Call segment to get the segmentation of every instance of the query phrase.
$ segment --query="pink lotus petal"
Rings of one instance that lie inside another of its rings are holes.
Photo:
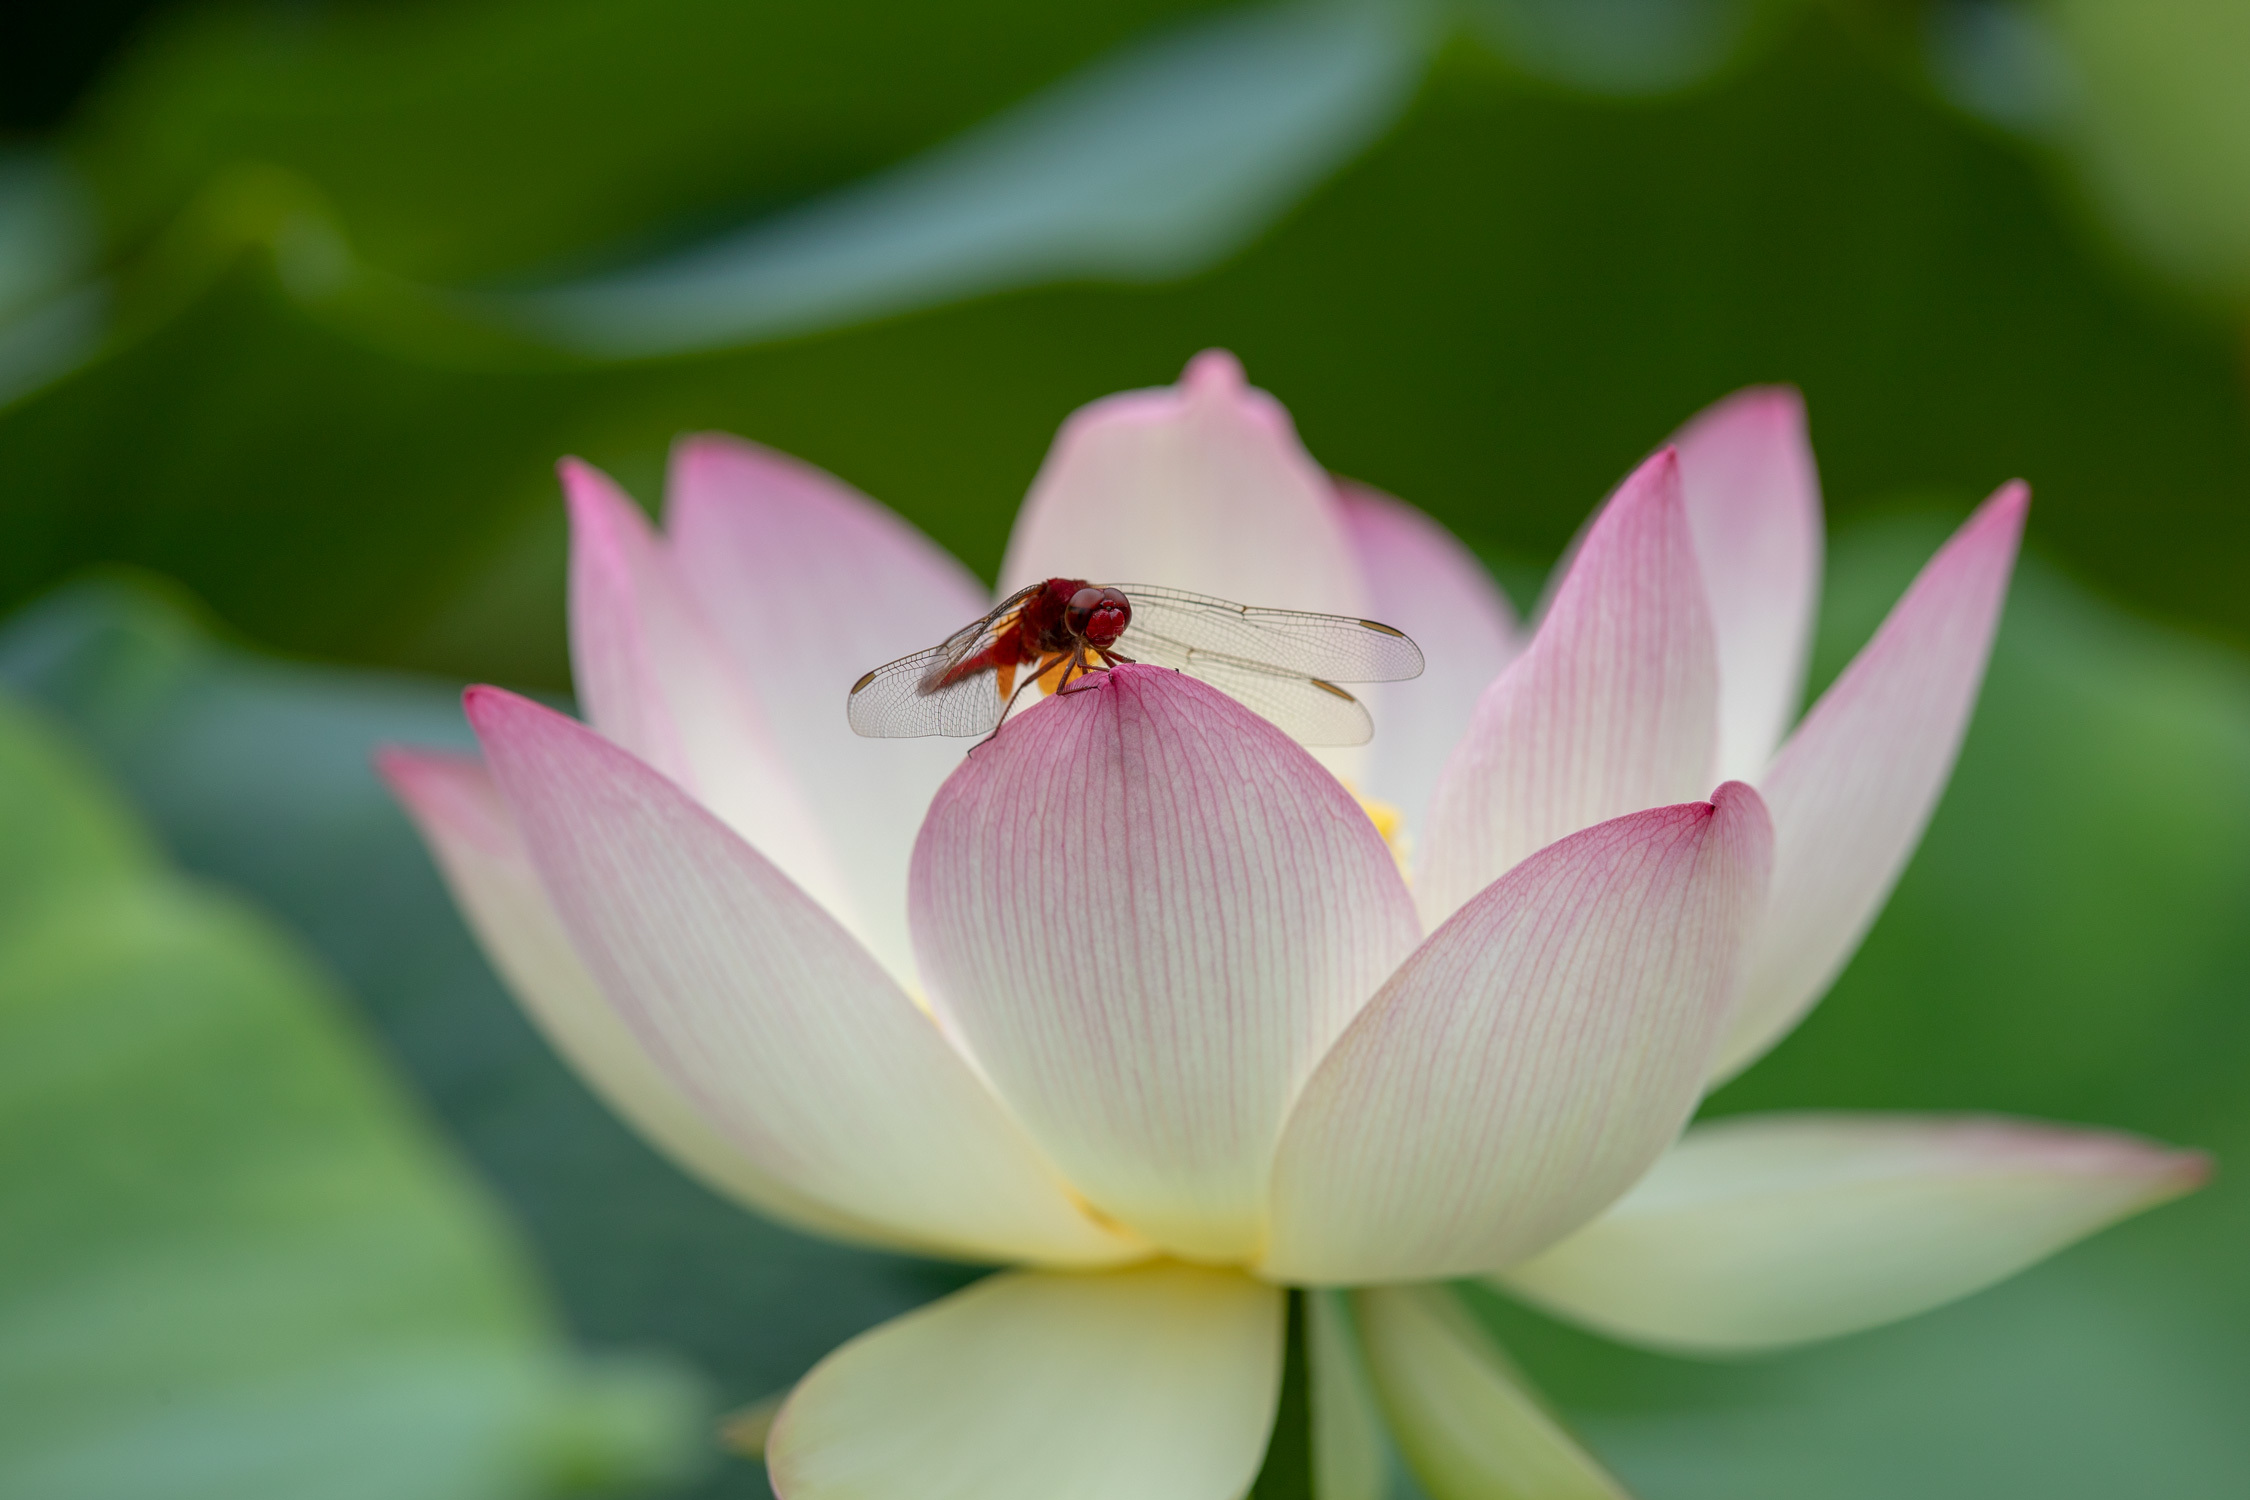
[[[1078,1264],[1114,1263],[1144,1253],[1135,1243],[1095,1224],[1072,1204],[1047,1163],[930,1023],[860,945],[769,862],[672,783],[577,722],[495,688],[475,688],[466,703],[498,785],[575,950],[652,1061],[759,1169],[835,1212],[898,1236],[968,1257]]]
[[[489,774],[477,758],[455,754],[388,749],[378,754],[378,770],[419,828],[459,906],[493,965],[547,1040],[619,1115],[677,1163],[711,1187],[775,1218],[834,1238],[915,1248],[912,1242],[878,1233],[805,1196],[764,1170],[727,1138],[659,1068],[602,994],[572,948]]]
[[[1717,673],[1714,640],[1674,458],[1666,448],[1629,476],[1591,525],[1531,644],[1481,696],[1467,734],[1448,760],[1433,801],[1417,893],[1427,926],[1434,926],[1527,855],[1582,828],[1637,810],[1697,798],[1709,791],[1716,733]]]
[[[1346,526],[1367,586],[1369,616],[1403,630],[1421,646],[1427,664],[1422,676],[1409,682],[1354,690],[1371,703],[1380,728],[1368,751],[1363,792],[1400,808],[1416,834],[1425,826],[1430,800],[1447,759],[1466,731],[1478,698],[1519,649],[1513,610],[1480,561],[1449,532],[1419,510],[1370,488],[1346,482],[1337,486]]]
[[[1727,1015],[1744,940],[1764,901],[1772,830],[1753,790],[1729,782],[1712,801],[1635,813],[1577,834],[1533,856],[1478,896],[1421,946],[1345,1033],[1304,1088],[1283,1135],[1273,1177],[1273,1221],[1261,1273],[1286,1281],[1341,1284],[1457,1276],[1507,1266],[1591,1218],[1649,1168],[1693,1110]]]
[[[1887,899],[1947,782],[1976,700],[2017,552],[2030,492],[2018,482],[1999,490],[1927,565],[1873,638],[1806,716],[1761,782],[1776,828],[1774,898],[1749,968],[1732,1033],[1718,1058],[1717,1077],[1727,1077],[1747,1066],[1786,1034],[1835,980]]]
[[[872,667],[930,645],[981,615],[989,605],[982,587],[964,568],[905,522],[831,476],[771,450],[721,434],[685,437],[674,449],[667,501],[667,551],[741,682],[747,685],[791,772],[834,850],[858,917],[857,931],[895,976],[910,982],[913,973],[904,897],[912,841],[939,783],[959,764],[964,746],[946,740],[871,742],[850,732],[843,705],[851,683]]]
[[[1760,776],[1799,708],[1816,615],[1823,548],[1820,490],[1800,395],[1790,387],[1755,387],[1738,392],[1696,416],[1675,438],[1687,511],[1712,613],[1719,665],[1720,694],[1718,775],[1751,780]]]
[[[1254,605],[1364,615],[1364,590],[1328,477],[1302,450],[1286,412],[1266,393],[1248,388],[1233,356],[1213,349],[1195,357],[1176,386],[1114,395],[1081,408],[1066,421],[1018,517],[1000,579],[1003,593],[1052,575],[1167,585]]]
[[[2124,1135],[1993,1118],[1802,1113],[1737,1117],[1697,1126],[1611,1211],[1499,1281],[1551,1310],[1633,1342],[1702,1353],[1772,1348],[1856,1331],[1924,1311],[2002,1280],[2100,1227],[2194,1189],[2207,1174],[2206,1158]]]
[[[1278,1402],[1284,1343],[1283,1292],[1236,1273],[1161,1262],[1103,1275],[1000,1274],[865,1333],[826,1357],[793,1392],[776,1421],[767,1448],[770,1479],[781,1500],[1237,1500],[1256,1478]]]
[[[1248,1256],[1259,1244],[1272,1147],[1295,1086],[1417,938],[1412,906],[1387,849],[1352,798],[1276,728],[1220,693],[1180,674],[1130,665],[1096,678],[1096,688],[1051,699],[1011,723],[942,788],[916,850],[910,901],[918,951],[937,1006],[1019,1119],[1095,1206],[1165,1246],[1201,1258]]]
[[[731,667],[636,505],[601,472],[568,458],[559,465],[572,523],[570,622],[574,678],[581,707],[596,729],[681,785],[848,925],[858,921],[835,858],[755,702]]]

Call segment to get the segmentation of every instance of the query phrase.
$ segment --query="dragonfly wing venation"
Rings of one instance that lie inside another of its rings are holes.
[[[1421,651],[1409,637],[1387,626],[1353,617],[1247,606],[1163,586],[1119,585],[1133,605],[1132,620],[1116,649],[1138,659],[1135,641],[1155,637],[1175,648],[1207,652],[1331,682],[1379,682],[1418,677],[1425,666]]]
[[[954,632],[928,654],[932,658],[926,670],[927,681],[934,689],[963,665],[983,653],[1014,623],[1020,606],[1036,590],[1036,586],[1020,590],[1004,599],[982,618]]]
[[[1174,669],[1208,683],[1266,718],[1303,745],[1338,746],[1364,744],[1371,738],[1374,726],[1368,710],[1356,697],[1334,683],[1220,653],[1186,647],[1165,637],[1147,636],[1135,644],[1134,660]]]
[[[1013,624],[1021,604],[1037,589],[1034,585],[1002,599],[988,614],[958,630],[937,645],[874,669],[853,686],[848,699],[848,718],[854,732],[869,737],[975,736],[989,734],[1000,722],[1004,709],[996,667],[976,662]]]
[[[943,686],[934,686],[948,667],[966,656],[949,655],[952,641],[894,661],[869,673],[854,686],[847,701],[850,726],[858,734],[870,737],[968,736],[989,734],[999,724],[1003,708],[992,671],[980,671]]]

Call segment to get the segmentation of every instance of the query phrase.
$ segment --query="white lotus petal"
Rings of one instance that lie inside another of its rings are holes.
[[[466,705],[498,785],[572,945],[651,1059],[764,1172],[847,1218],[966,1257],[1081,1264],[1113,1263],[1146,1253],[1135,1241],[1096,1224],[1075,1206],[1057,1176],[947,1042],[863,948],[768,861],[671,782],[584,726],[511,694],[479,687]]]
[[[1298,1097],[1274,1165],[1272,1223],[1262,1271],[1285,1281],[1342,1284],[1458,1276],[1511,1264],[1587,1221],[1649,1168],[1691,1113],[1728,1014],[1745,937],[1761,908],[1772,833],[1754,791],[1730,782],[1714,800],[1634,814],[1580,833],[1536,854],[1474,900],[1417,950],[1339,1040]]]
[[[964,747],[954,740],[870,741],[850,732],[844,705],[849,686],[869,669],[942,640],[989,607],[983,588],[965,568],[895,515],[823,472],[742,440],[706,433],[684,439],[675,448],[667,497],[666,550],[738,676],[748,688],[842,868],[862,938],[902,983],[915,983],[905,910],[907,867],[916,831],[940,782],[960,763]]]
[[[575,954],[485,767],[472,756],[393,749],[379,755],[380,772],[419,828],[455,900],[494,967],[549,1042],[618,1114],[674,1161],[710,1186],[775,1218],[835,1238],[896,1245],[910,1244],[841,1216],[762,1170],[724,1135],[660,1069],[610,1005]]]
[[[1800,394],[1788,387],[1757,387],[1738,392],[1698,415],[1675,436],[1687,513],[1711,609],[1719,664],[1720,698],[1718,776],[1756,781],[1799,709],[1816,616],[1823,550],[1820,492]]]
[[[1200,1258],[1245,1259],[1261,1243],[1274,1142],[1296,1086],[1417,938],[1412,905],[1389,852],[1352,798],[1272,725],[1214,689],[1171,671],[1124,665],[1013,720],[941,789],[916,851],[911,899],[918,954],[937,1009],[1026,1127],[1098,1209],[1173,1250]]]
[[[1420,677],[1407,682],[1355,689],[1370,705],[1379,725],[1365,762],[1363,793],[1401,809],[1410,832],[1418,836],[1446,761],[1467,730],[1478,698],[1520,650],[1513,610],[1480,561],[1438,523],[1407,504],[1363,486],[1343,482],[1338,488],[1346,526],[1366,583],[1369,616],[1404,631],[1421,647],[1427,666]]]
[[[602,473],[573,459],[559,465],[571,516],[570,625],[574,682],[582,709],[597,730],[688,790],[851,928],[859,923],[831,848],[757,705],[730,664],[637,506]]]
[[[1286,411],[1267,393],[1246,386],[1240,364],[1224,351],[1208,350],[1191,360],[1178,385],[1111,395],[1080,409],[1065,422],[1018,516],[999,583],[1003,593],[1053,575],[1167,585],[1254,605],[1363,615],[1366,593],[1330,480],[1302,449]]]
[[[1107,1274],[1002,1273],[858,1337],[823,1360],[790,1395],[766,1446],[770,1476],[786,1500],[1239,1500],[1258,1471],[1274,1416],[1282,1368],[1284,1294],[1237,1273],[1166,1262]]]
[[[1331,481],[1300,445],[1288,414],[1269,394],[1246,386],[1241,365],[1224,350],[1206,350],[1191,360],[1176,386],[1114,394],[1080,408],[1062,427],[1017,517],[999,582],[1003,593],[1053,575],[1182,588],[1249,605],[1366,616],[1365,588]],[[1365,782],[1369,753],[1361,746],[1317,749],[1314,759],[1354,786]]]
[[[1717,1353],[1775,1347],[1847,1333],[1918,1313],[2001,1280],[2102,1226],[2193,1189],[2205,1176],[2205,1158],[2119,1134],[1992,1118],[1779,1113],[1738,1117],[1696,1127],[1605,1215],[1538,1257],[1496,1278],[1511,1291],[1617,1337],[1666,1348]]]
[[[1589,528],[1529,647],[1484,691],[1466,734],[1446,764],[1432,805],[1416,894],[1431,929],[1526,855],[1578,830],[1630,812],[1707,795],[1716,743],[1717,670],[1714,640],[1673,455],[1667,448],[1626,479]]]

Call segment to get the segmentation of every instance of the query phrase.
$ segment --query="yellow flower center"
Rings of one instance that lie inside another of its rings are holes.
[[[1403,877],[1410,879],[1411,861],[1411,838],[1405,827],[1403,813],[1396,805],[1377,799],[1358,796],[1357,791],[1346,782],[1346,789],[1351,792],[1389,849]]]

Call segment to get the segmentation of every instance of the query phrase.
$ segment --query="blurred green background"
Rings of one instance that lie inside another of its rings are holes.
[[[2229,1173],[2250,1142],[2250,155],[2250,7],[2233,0],[1302,0],[1276,5],[995,0],[273,0],[11,7],[0,43],[0,1221],[0,1492],[57,1497],[764,1495],[757,1467],[717,1451],[711,1417],[780,1389],[838,1340],[972,1273],[806,1241],[719,1203],[656,1159],[584,1093],[499,992],[365,761],[375,742],[459,743],[462,680],[567,693],[557,455],[586,455],[652,502],[674,434],[720,427],[805,455],[892,504],[987,576],[1055,424],[1085,399],[1169,379],[1198,347],[1233,347],[1327,464],[1422,504],[1480,549],[1522,604],[1605,487],[1697,407],[1754,380],[1805,389],[1835,537],[1817,674],[1832,674],[1967,504],[2015,474],[2035,485],[2031,547],[1967,752],[1924,848],[1863,953],[1804,1031],[1709,1105],[1991,1108],[2122,1126],[2218,1152],[2217,1185],[1955,1308],[1797,1355],[1717,1366],[1625,1352],[1492,1299],[1488,1315],[1601,1454],[1646,1498],[2239,1496],[2250,1481],[2250,1194]]]

